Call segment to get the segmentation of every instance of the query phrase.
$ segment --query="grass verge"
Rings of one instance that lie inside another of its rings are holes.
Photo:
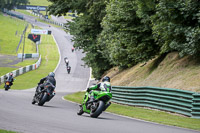
[[[0,129],[0,133],[16,133],[18,132],[9,131]]]
[[[0,67],[0,76],[4,75],[12,71],[16,70],[16,68],[6,67]]]
[[[53,4],[47,0],[29,0],[30,3],[28,4],[32,5],[43,6],[47,6],[51,4]]]
[[[20,63],[13,65],[19,67],[23,67],[29,65],[31,65],[37,62],[37,59],[29,59],[27,60],[27,59],[22,62],[18,62]]]
[[[167,113],[168,112],[154,110],[142,108],[136,107],[131,106],[123,105],[112,103],[111,106],[105,111],[113,113],[130,117],[139,119],[153,122],[161,124],[174,126],[191,129],[200,131],[200,119],[198,119],[190,118],[173,114]],[[67,100],[73,101],[74,102],[81,103],[84,96],[85,92],[77,92],[77,93],[66,95],[64,98]]]

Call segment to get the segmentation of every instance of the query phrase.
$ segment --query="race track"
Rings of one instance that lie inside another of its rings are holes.
[[[56,71],[56,75],[57,85],[56,90],[57,94],[51,101],[43,106],[32,105],[31,103],[34,93],[33,89],[17,91],[18,90],[10,90],[7,92],[3,90],[0,90],[0,129],[10,130],[25,133],[95,133],[161,133],[198,133],[198,131],[191,130],[169,126],[162,125],[124,117],[108,113],[103,113],[97,118],[92,118],[87,114],[83,114],[82,116],[78,116],[76,113],[78,109],[78,105],[74,103],[63,100],[62,98],[64,95],[86,89],[89,78],[90,72],[89,68],[85,67],[84,69],[84,62],[81,61],[81,58],[85,55],[80,51],[76,51],[72,53],[71,50],[72,44],[71,40],[71,36],[67,34],[60,29],[53,27],[48,28],[48,25],[40,22],[35,23],[34,18],[35,17],[25,16],[26,20],[31,23],[39,26],[43,28],[52,30],[55,39],[58,44],[60,50],[61,56],[61,61]],[[67,74],[63,58],[67,56],[69,59],[70,63],[69,63],[72,68],[71,74]]]

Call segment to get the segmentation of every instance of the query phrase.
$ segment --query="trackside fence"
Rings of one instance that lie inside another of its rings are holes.
[[[29,65],[25,67],[20,68],[16,70],[12,71],[13,75],[13,77],[15,77],[30,71],[33,70],[37,69],[40,65],[41,63],[41,54],[38,60],[35,64]],[[8,72],[7,74],[0,77],[0,86],[2,83],[3,85],[6,79],[7,76],[8,78],[9,74]]]
[[[166,111],[173,112],[185,115],[191,117],[196,118],[200,118],[200,93],[196,93],[196,92],[182,90],[176,89],[167,88],[149,87],[132,87],[116,86],[112,86],[112,91],[113,95],[112,102],[128,105],[137,106],[148,107]]]

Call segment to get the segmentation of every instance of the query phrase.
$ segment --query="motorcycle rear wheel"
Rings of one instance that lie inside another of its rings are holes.
[[[97,105],[95,110],[91,109],[89,110],[91,110],[90,115],[91,117],[96,118],[101,114],[104,109],[105,105],[103,101],[99,100],[101,101],[98,101]],[[92,109],[93,104],[91,107]]]

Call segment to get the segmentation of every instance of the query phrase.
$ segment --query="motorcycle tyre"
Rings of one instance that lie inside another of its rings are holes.
[[[36,103],[35,99],[36,93],[33,97],[32,104],[35,104]]]
[[[35,104],[36,102],[34,99],[33,97],[32,104]]]
[[[38,104],[39,106],[43,106],[45,102],[46,102],[48,98],[48,94],[45,92],[41,100],[40,100]]]
[[[5,85],[5,91],[8,91],[9,87],[8,85]]]
[[[84,113],[83,108],[84,107],[80,107],[79,112],[78,110],[77,115],[82,115]]]
[[[100,100],[97,108],[95,112],[92,112],[91,110],[90,115],[91,117],[96,118],[101,114],[105,107],[105,103],[104,102]]]

